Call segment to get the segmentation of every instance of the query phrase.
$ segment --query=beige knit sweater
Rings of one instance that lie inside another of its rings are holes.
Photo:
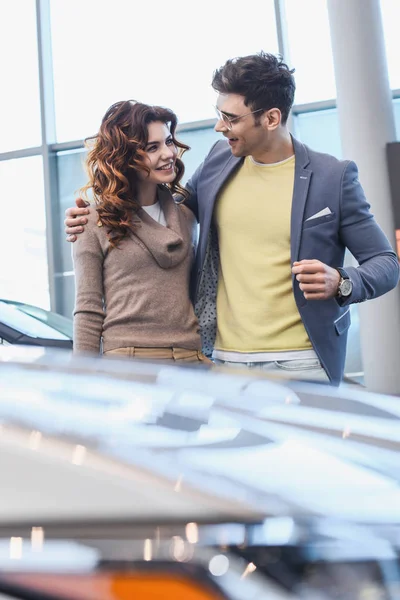
[[[195,231],[195,219],[187,207],[175,203],[168,189],[160,186],[158,195],[167,223],[167,227],[161,225],[151,218],[144,210],[140,210],[135,217],[136,224],[135,233],[124,239],[117,248],[112,248],[108,241],[105,227],[99,226],[97,211],[92,206],[85,231],[73,245],[73,254],[76,290],[76,298],[74,314],[74,352],[97,353],[123,347],[179,347],[196,350],[201,348],[198,323],[189,298],[189,281],[191,265],[194,257]]]

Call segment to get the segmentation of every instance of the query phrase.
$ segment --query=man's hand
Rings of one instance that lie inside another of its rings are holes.
[[[83,216],[89,214],[89,208],[87,203],[81,198],[77,198],[75,202],[76,202],[76,207],[68,208],[65,212],[65,232],[67,236],[66,240],[70,242],[75,242],[77,238],[76,234],[82,233],[84,230],[84,226],[87,222],[87,218]]]
[[[292,272],[296,277],[300,288],[307,300],[324,300],[332,298],[336,296],[340,279],[340,275],[338,271],[316,259],[304,260],[293,263]]]

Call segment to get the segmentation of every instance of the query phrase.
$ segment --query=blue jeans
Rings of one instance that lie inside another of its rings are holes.
[[[329,379],[318,358],[308,358],[306,359],[297,359],[262,362],[236,362],[214,359],[215,365],[219,365],[237,369],[244,368],[259,370],[277,377],[277,378],[306,380],[325,383],[329,383]]]

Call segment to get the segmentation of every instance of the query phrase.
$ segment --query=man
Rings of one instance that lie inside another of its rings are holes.
[[[374,219],[359,182],[356,164],[310,150],[291,136],[287,127],[287,120],[294,99],[295,85],[293,73],[279,57],[263,53],[230,60],[214,73],[212,85],[218,93],[216,130],[226,138],[216,143],[204,161],[187,184],[191,196],[188,203],[200,222],[200,235],[192,286],[192,292],[203,335],[204,349],[218,364],[243,365],[281,373],[285,376],[329,381],[337,386],[343,376],[347,336],[350,320],[349,305],[380,296],[396,286],[399,276],[398,260],[386,237]],[[81,216],[87,209],[71,208],[66,211],[66,232],[72,235],[80,231]],[[342,269],[346,247],[353,254],[360,266]]]

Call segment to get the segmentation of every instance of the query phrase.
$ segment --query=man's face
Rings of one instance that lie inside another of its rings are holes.
[[[255,157],[259,154],[263,152],[268,148],[270,137],[269,132],[265,125],[264,113],[260,111],[259,113],[251,114],[251,109],[245,105],[243,96],[235,94],[219,94],[217,101],[217,108],[227,118],[232,120],[230,125],[223,119],[219,119],[215,127],[216,131],[222,133],[227,139],[231,148],[232,154],[237,157],[242,157],[250,155]],[[261,118],[259,124],[256,123],[254,118],[261,114]]]

